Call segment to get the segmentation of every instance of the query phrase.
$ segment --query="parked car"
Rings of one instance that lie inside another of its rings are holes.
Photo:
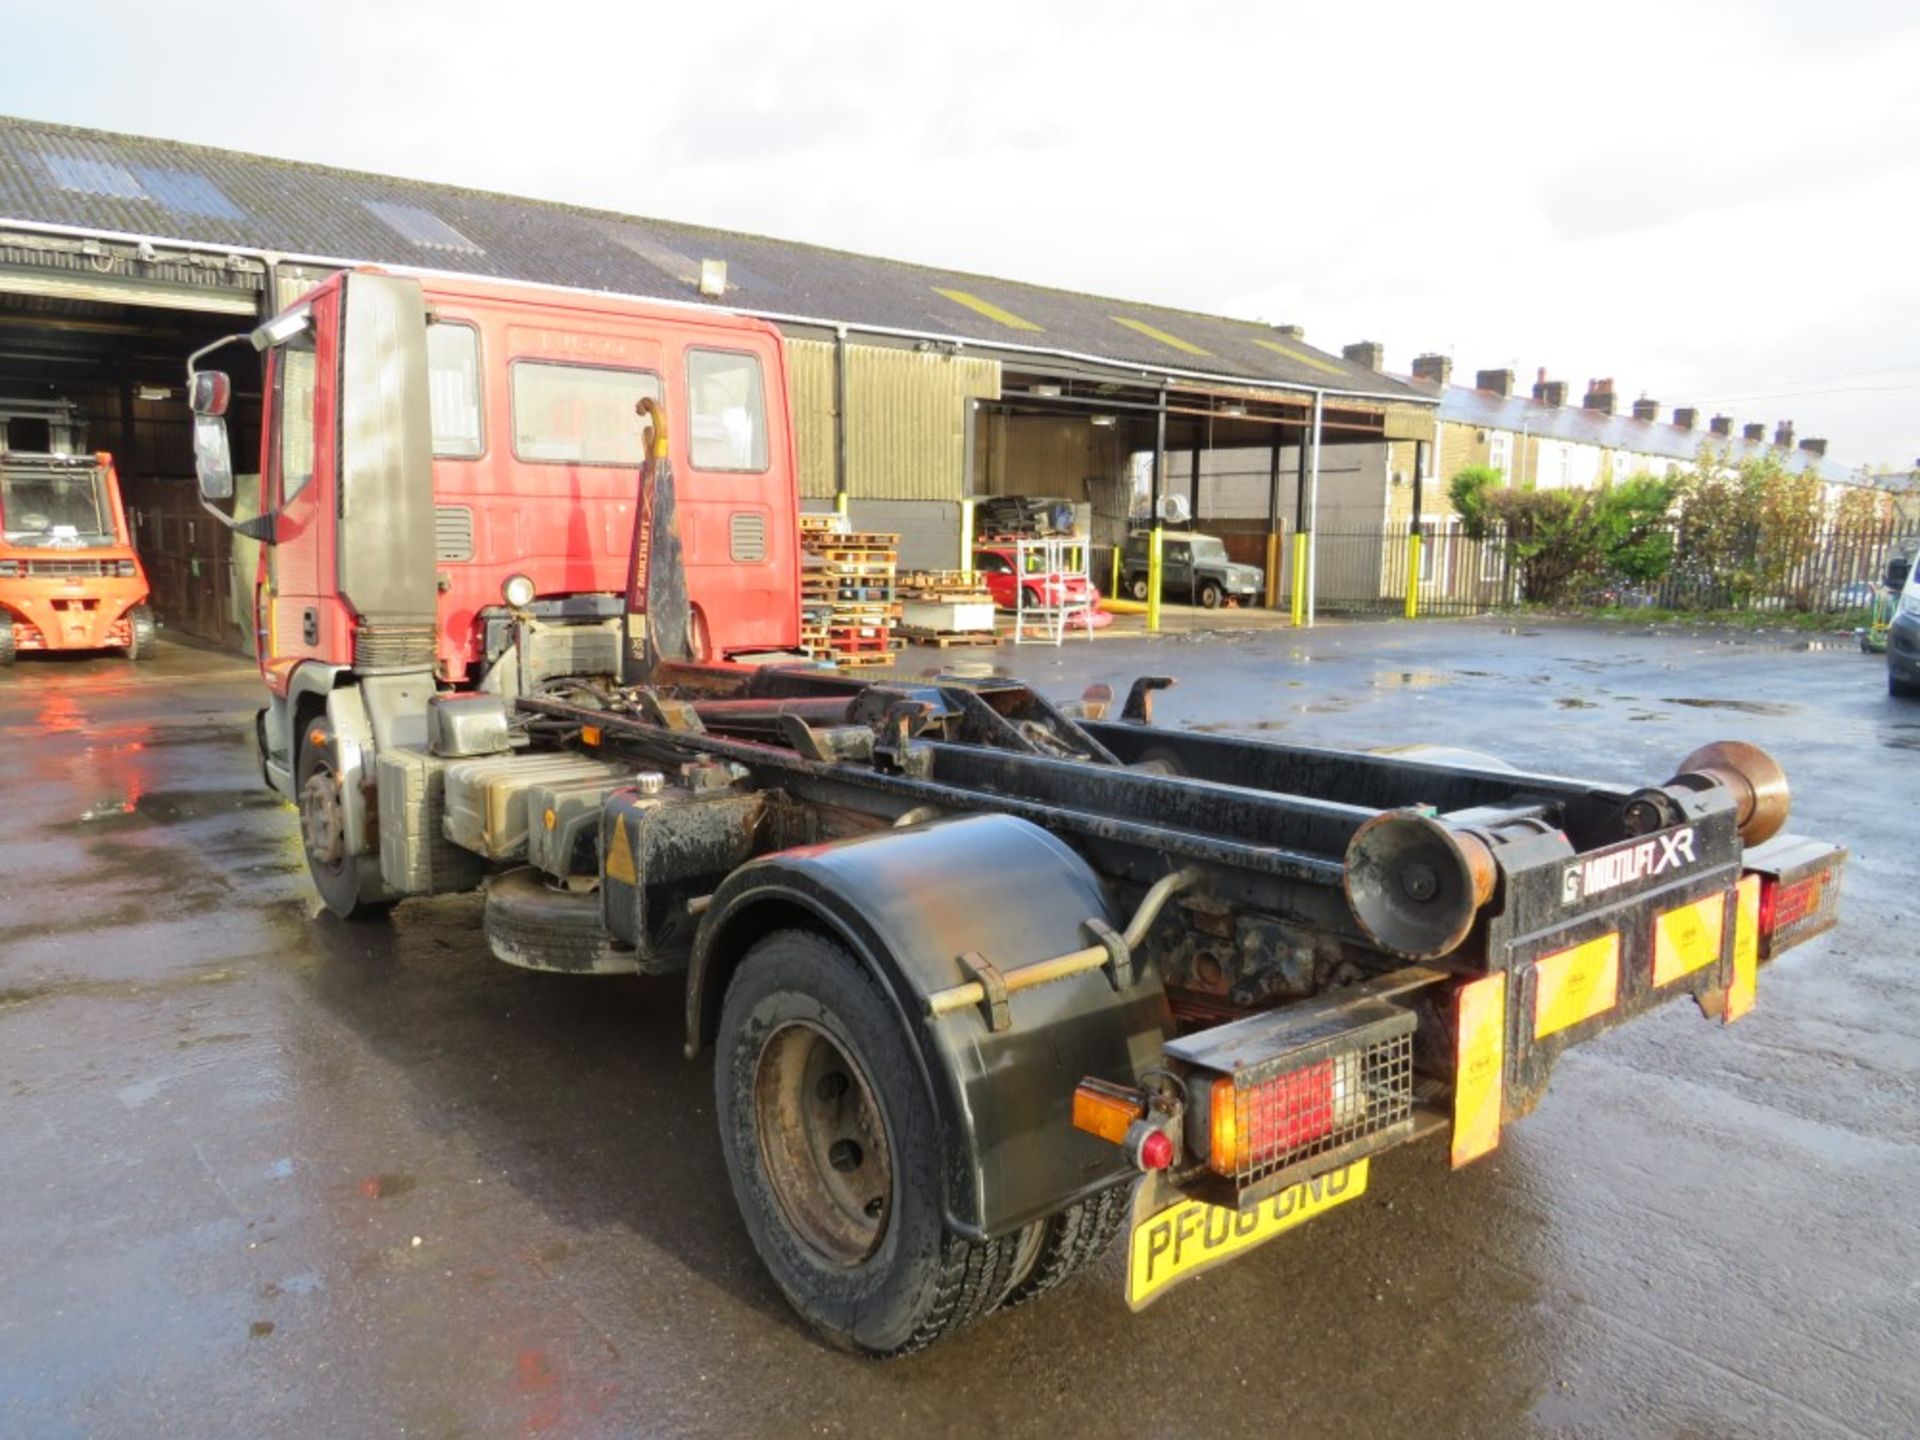
[[[1840,611],[1871,608],[1874,603],[1878,587],[1869,581],[1856,581],[1835,588],[1829,597],[1829,608]]]
[[[1920,699],[1920,567],[1914,567],[1907,577],[1895,614],[1887,633],[1888,686],[1891,696]]]
[[[1097,607],[1100,596],[1081,568],[1077,570],[1045,570],[1044,551],[1035,548],[1023,554],[1013,542],[976,547],[973,564],[998,608],[1012,611],[1024,603],[1025,609],[1064,608],[1070,615]]]
[[[1213,610],[1224,603],[1252,603],[1262,590],[1263,574],[1258,567],[1230,561],[1224,544],[1218,537],[1194,533],[1165,533],[1162,541],[1162,598],[1180,598]],[[1128,537],[1122,559],[1122,589],[1136,600],[1148,600],[1148,532],[1136,532]]]

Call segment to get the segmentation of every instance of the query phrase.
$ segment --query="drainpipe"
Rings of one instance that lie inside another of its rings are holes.
[[[1164,531],[1161,516],[1161,501],[1165,471],[1167,418],[1166,389],[1163,384],[1158,396],[1150,502],[1150,529],[1148,553],[1147,633],[1158,633],[1160,626]]]
[[[1415,444],[1415,460],[1412,496],[1412,514],[1408,542],[1408,573],[1405,603],[1405,619],[1416,619],[1418,612],[1418,589],[1423,535],[1422,528],[1423,494],[1426,442],[1417,440]]]
[[[835,332],[834,410],[835,416],[835,447],[834,464],[835,486],[835,512],[844,519],[848,514],[849,504],[848,481],[847,390],[847,344],[848,332],[846,326],[837,326]]]
[[[1267,609],[1277,608],[1279,580],[1280,537],[1279,523],[1280,445],[1276,439],[1270,450],[1268,524],[1264,603]]]
[[[1312,626],[1314,619],[1314,599],[1317,551],[1317,518],[1320,460],[1323,426],[1324,392],[1317,389],[1314,393],[1309,455],[1305,461],[1306,481],[1302,528],[1296,533],[1293,608],[1293,623],[1297,626]]]

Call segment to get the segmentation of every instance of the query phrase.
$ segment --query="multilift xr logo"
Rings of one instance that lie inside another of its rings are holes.
[[[1569,866],[1563,873],[1563,903],[1570,904],[1639,880],[1658,875],[1696,861],[1694,828],[1688,827],[1668,834],[1658,835],[1630,847],[1591,857]]]

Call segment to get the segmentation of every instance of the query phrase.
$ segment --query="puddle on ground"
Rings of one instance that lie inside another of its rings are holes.
[[[1184,722],[1184,728],[1201,733],[1251,733],[1283,729],[1289,723],[1282,719],[1270,719],[1252,722]]]
[[[1452,676],[1445,672],[1425,669],[1377,673],[1368,682],[1373,689],[1428,688],[1452,684]]]
[[[1661,702],[1700,709],[1726,710],[1748,715],[1771,717],[1791,716],[1800,712],[1801,706],[1786,703],[1732,699],[1683,697],[1663,697]]]
[[[1562,697],[1555,700],[1556,707],[1567,710],[1599,709],[1597,702],[1576,697]]]
[[[1881,735],[1881,743],[1888,748],[1913,751],[1920,751],[1920,724],[1898,723],[1891,727],[1893,733]]]
[[[277,808],[283,803],[278,795],[256,790],[164,790],[133,794],[125,800],[103,802],[82,813],[78,820],[57,828],[93,830],[131,825],[169,825],[248,810]]]

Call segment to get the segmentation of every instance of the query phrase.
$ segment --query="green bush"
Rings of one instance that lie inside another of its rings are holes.
[[[1581,587],[1616,581],[1643,585],[1663,578],[1673,563],[1673,542],[1668,520],[1676,489],[1669,482],[1644,474],[1592,490],[1516,490],[1504,487],[1504,476],[1486,467],[1470,467],[1455,474],[1448,490],[1468,537],[1503,542],[1523,600],[1535,603],[1561,603],[1573,597]]]

